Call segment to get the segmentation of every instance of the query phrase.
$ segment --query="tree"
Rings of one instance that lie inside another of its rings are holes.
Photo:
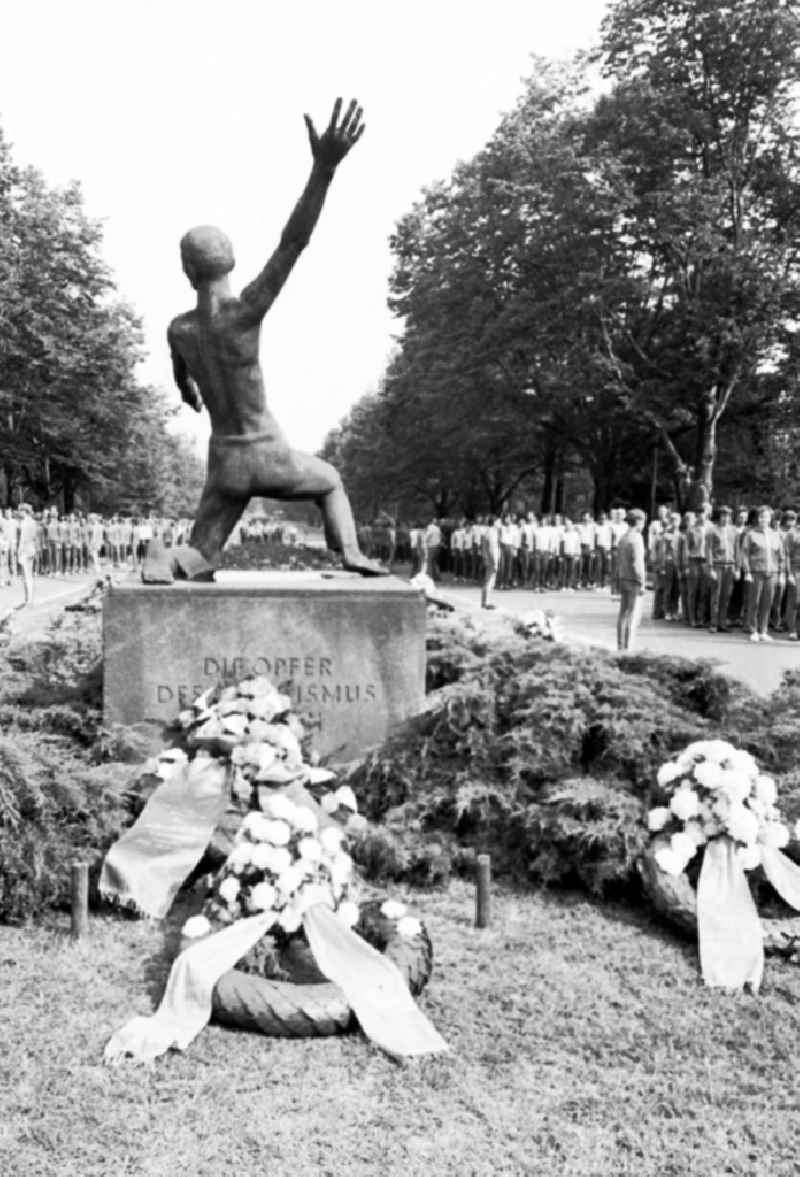
[[[711,497],[720,418],[758,390],[760,373],[784,366],[789,378],[798,304],[798,234],[800,214],[797,132],[791,117],[792,94],[800,77],[800,33],[796,5],[779,0],[734,0],[722,7],[708,0],[619,0],[604,24],[601,55],[607,74],[617,81],[612,94],[598,102],[589,135],[617,160],[631,199],[620,225],[622,242],[627,244],[629,264],[622,283],[605,287],[598,307],[611,366],[633,409],[651,421],[674,459],[685,487],[702,499]],[[681,441],[694,435],[688,454]]]
[[[763,468],[771,428],[793,437],[785,419],[796,418],[800,153],[791,102],[800,67],[797,6],[777,0],[734,0],[719,9],[711,0],[620,0],[607,15],[598,56],[612,85],[600,98],[585,92],[582,59],[567,68],[539,62],[518,103],[477,156],[458,166],[449,180],[428,188],[396,228],[389,304],[402,321],[402,334],[382,386],[348,422],[338,443],[345,457],[372,447],[364,466],[364,491],[414,493],[441,508],[497,507],[515,493],[539,490],[543,511],[559,506],[564,477],[590,475],[596,510],[632,496],[643,504],[666,484],[659,450],[672,458],[671,492],[679,504],[710,498],[719,454],[730,455],[739,434]],[[725,492],[743,494],[748,474],[724,458]]]
[[[14,166],[9,146],[0,132],[0,456],[7,495],[28,496],[42,503],[60,498],[66,510],[71,510],[78,496],[85,505],[104,503],[114,508],[119,497],[158,499],[162,492],[150,479],[154,472],[152,464],[137,484],[129,482],[138,464],[154,454],[178,453],[167,432],[168,412],[158,393],[139,385],[134,371],[143,351],[138,318],[117,296],[110,273],[101,256],[101,228],[86,216],[78,184],[61,189],[50,187],[38,171]]]

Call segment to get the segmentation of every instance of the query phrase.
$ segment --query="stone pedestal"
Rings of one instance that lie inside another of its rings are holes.
[[[104,711],[106,724],[145,725],[158,732],[207,687],[264,674],[292,696],[293,708],[311,730],[314,746],[322,756],[342,762],[381,741],[395,725],[421,710],[424,701],[426,600],[419,591],[393,577],[369,579],[346,573],[222,572],[214,583],[177,583],[167,586],[144,585],[135,579],[108,590],[103,613],[104,675]]]

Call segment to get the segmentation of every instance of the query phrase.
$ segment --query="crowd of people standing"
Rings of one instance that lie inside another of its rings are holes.
[[[21,579],[24,587],[24,605],[33,601],[33,577],[65,577],[111,570],[134,569],[142,565],[152,544],[156,543],[168,548],[188,542],[193,522],[187,518],[173,518],[151,513],[144,515],[102,514],[80,511],[61,513],[55,506],[36,511],[28,504],[0,509],[0,589]],[[297,543],[301,535],[297,524],[249,513],[239,521],[231,534],[230,543],[276,539],[289,544]]]
[[[577,521],[564,516],[505,511],[469,520],[432,519],[407,529],[384,518],[361,532],[362,543],[371,543],[370,554],[412,562],[412,574],[423,571],[436,582],[445,571],[457,582],[480,585],[483,605],[490,608],[494,590],[526,589],[534,592],[604,591],[619,598],[627,580],[638,585],[637,595],[643,595],[648,583],[653,587],[653,618],[723,633],[741,629],[751,642],[771,642],[778,634],[793,642],[799,639],[798,579],[800,575],[800,530],[796,511],[769,507],[724,506],[680,513],[663,504],[648,523],[643,512],[616,508],[596,516],[584,511]],[[637,541],[623,545],[623,537],[641,534],[641,574],[638,570]],[[633,609],[631,636],[642,604]],[[620,569],[621,553],[628,566]]]

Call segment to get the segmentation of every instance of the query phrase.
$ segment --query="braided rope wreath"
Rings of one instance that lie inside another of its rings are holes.
[[[651,847],[638,860],[638,869],[644,891],[658,913],[674,926],[688,934],[697,935],[697,902],[696,893],[686,873],[673,875],[661,869],[655,858],[655,849]],[[760,916],[764,937],[764,950],[767,954],[791,957],[800,951],[800,917],[772,918]]]
[[[220,977],[212,995],[212,1020],[227,1026],[279,1037],[295,1038],[345,1033],[355,1028],[355,1018],[340,989],[320,973],[305,941],[294,936],[280,947],[272,936],[265,936],[236,967]],[[419,932],[414,935],[399,935],[397,921],[382,914],[383,899],[375,899],[362,904],[359,919],[354,930],[395,963],[414,997],[423,990],[431,975],[433,960],[432,944],[425,926],[419,921]]]

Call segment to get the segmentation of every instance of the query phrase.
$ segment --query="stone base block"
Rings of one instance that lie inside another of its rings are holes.
[[[222,573],[214,583],[177,583],[165,586],[145,585],[135,579],[108,590],[103,615],[105,722],[161,729],[208,687],[264,674],[292,696],[294,709],[311,730],[314,746],[327,760],[346,761],[382,740],[394,726],[421,710],[425,696],[425,596],[394,577],[369,580],[347,573],[292,572]]]

